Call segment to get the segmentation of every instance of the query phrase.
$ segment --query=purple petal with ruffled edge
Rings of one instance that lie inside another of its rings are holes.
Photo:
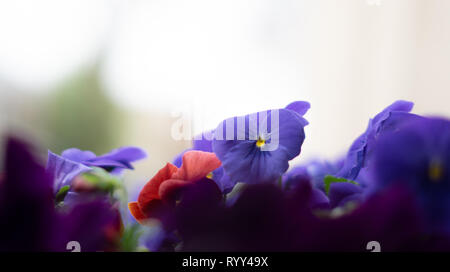
[[[388,121],[394,112],[401,112],[408,113],[412,109],[414,104],[408,101],[398,100],[386,108],[369,121],[369,125],[365,132],[354,141],[349,150],[343,167],[337,174],[338,177],[355,180],[356,179],[361,169],[366,163],[367,158],[366,156],[373,144],[379,133],[387,129],[383,126],[386,122],[389,124],[388,128],[393,128],[392,123]],[[395,119],[399,124],[404,120],[409,120],[410,114],[404,115],[397,115]],[[403,116],[403,118],[399,117]]]
[[[57,155],[49,151],[48,152],[48,157],[46,170],[53,178],[54,182],[53,184],[55,193],[59,191],[63,186],[70,185],[74,178],[82,173],[87,172],[91,170],[91,168],[81,163],[74,161],[68,159]]]

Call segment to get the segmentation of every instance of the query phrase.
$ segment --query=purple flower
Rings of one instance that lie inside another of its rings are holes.
[[[113,174],[120,174],[121,171],[125,169],[133,169],[131,162],[137,161],[145,158],[146,154],[142,149],[135,147],[123,147],[118,149],[113,150],[105,155],[97,156],[92,151],[84,151],[74,148],[68,149],[62,152],[61,156],[55,154],[49,151],[48,154],[47,169],[48,173],[52,174],[55,180],[54,185],[55,191],[58,192],[63,186],[70,185],[73,179],[80,174],[91,170],[91,167],[99,167],[105,169]]]
[[[309,204],[313,196],[311,188],[308,184],[299,185],[292,191],[282,191],[272,184],[248,185],[234,204],[229,207],[210,197],[209,188],[192,187],[190,191],[185,191],[176,213],[177,229],[183,241],[182,250],[189,251],[308,251],[366,251],[367,242],[375,240],[381,243],[383,251],[448,249],[450,244],[447,237],[438,244],[431,236],[424,236],[422,221],[412,196],[400,188],[393,188],[380,194],[374,195],[358,207],[338,214],[335,210],[323,212],[319,214],[312,210]]]
[[[364,190],[366,187],[363,180],[360,185],[359,181],[362,179],[358,177],[358,184],[347,182],[335,182],[330,184],[328,191],[325,188],[325,184],[324,180],[329,178],[334,179],[333,176],[338,169],[339,163],[335,164],[324,161],[313,161],[304,165],[298,166],[295,167],[283,175],[283,188],[287,190],[294,190],[299,186],[306,184],[312,185],[312,196],[309,207],[322,209],[335,208],[339,206],[344,206],[349,202],[361,202],[364,197]]]
[[[66,246],[69,241],[79,241],[82,251],[111,250],[119,234],[120,222],[117,212],[108,202],[101,199],[75,205],[69,209],[62,211],[55,209],[55,201],[52,180],[43,167],[37,163],[26,145],[17,140],[9,139],[6,146],[5,167],[5,174],[0,183],[0,232],[2,236],[0,240],[0,251],[67,251]]]
[[[330,175],[335,175],[342,167],[343,161],[341,160],[334,162],[318,160],[314,160],[304,164],[296,166],[283,175],[283,186],[286,188],[290,188],[296,186],[296,182],[300,179],[307,179],[311,181],[313,186],[321,191],[325,192],[324,181],[325,176]]]
[[[422,117],[407,122],[397,130],[381,136],[376,145],[372,169],[375,181],[374,190],[378,191],[394,185],[407,187],[415,195],[426,214],[431,231],[450,233],[450,120]]]
[[[314,182],[314,178],[308,170],[308,166],[297,166],[283,175],[282,180],[282,186],[284,190],[291,191],[295,191],[298,187],[305,186],[312,186],[311,198],[309,201],[309,206],[313,209],[328,209],[330,205],[330,202],[324,191],[324,189],[318,188]],[[323,177],[321,183],[323,188]]]
[[[234,117],[223,121],[215,130],[215,135],[212,146],[214,151],[221,161],[225,172],[234,182],[256,183],[261,182],[275,182],[287,170],[289,166],[288,162],[300,154],[302,144],[305,137],[304,128],[308,123],[302,116],[310,106],[307,102],[294,102],[284,109],[265,111],[239,117]]]
[[[353,142],[347,154],[343,167],[337,174],[338,177],[354,180],[356,179],[362,167],[366,166],[368,158],[372,151],[373,146],[380,134],[385,132],[394,130],[403,122],[417,116],[409,113],[413,106],[412,102],[399,100],[395,102],[376,115],[373,119],[370,120],[366,131]]]
[[[82,151],[78,149],[74,148],[68,149],[62,152],[61,156],[66,159],[76,162],[81,163],[84,165],[94,167],[100,167],[108,170],[112,172],[118,171],[124,169],[133,169],[131,162],[133,162],[146,158],[146,154],[141,148],[135,147],[123,147],[113,150],[106,154],[100,156],[96,156],[93,152],[89,151]]]
[[[350,202],[360,202],[363,198],[363,190],[360,185],[356,185],[348,182],[340,182],[336,183],[331,183],[328,196],[330,200],[330,207],[334,208],[340,206],[344,206]]]

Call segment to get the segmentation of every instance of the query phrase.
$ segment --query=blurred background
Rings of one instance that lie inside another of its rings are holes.
[[[0,138],[13,132],[35,144],[44,162],[47,148],[58,153],[69,147],[92,150],[99,155],[123,145],[142,146],[148,153],[150,158],[137,164],[137,171],[128,174],[129,181],[144,182],[179,152],[190,145],[189,136],[214,127],[225,118],[267,109],[284,107],[293,100],[308,100],[312,106],[306,117],[310,122],[301,156],[294,162],[320,157],[332,159],[344,153],[351,143],[366,127],[368,119],[397,98],[416,102],[414,113],[450,116],[450,19],[450,1],[444,0],[185,0],[0,0]],[[173,137],[173,131],[185,131],[184,137]]]

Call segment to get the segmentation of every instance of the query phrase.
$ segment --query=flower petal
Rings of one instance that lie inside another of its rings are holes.
[[[46,170],[49,174],[53,176],[54,184],[53,184],[55,192],[59,191],[62,186],[70,185],[73,179],[80,174],[91,170],[91,168],[80,163],[63,157],[55,154],[48,150],[48,157]]]
[[[279,109],[270,111],[260,112],[240,117],[230,118],[220,123],[216,130],[216,136],[213,142],[213,149],[222,162],[226,174],[228,174],[233,181],[238,182],[254,183],[263,182],[272,182],[281,176],[288,168],[288,161],[300,154],[302,144],[305,137],[303,126],[307,125],[307,121],[294,111],[285,109]],[[266,149],[258,147],[255,136],[262,137],[268,139],[264,146]],[[236,125],[239,120],[245,121],[245,127]],[[232,131],[226,131],[229,129],[235,129]],[[234,127],[229,125],[233,123]],[[223,141],[225,135],[227,135]]]
[[[94,160],[82,162],[84,163],[83,164],[90,166],[93,166],[103,168],[118,168],[133,169],[132,165],[128,162],[124,161],[123,162],[109,159],[100,159],[102,160],[92,159]]]
[[[164,181],[159,188],[159,194],[162,200],[165,201],[175,201],[178,193],[182,188],[194,183],[195,182],[182,180],[174,179],[170,179],[165,181]]]
[[[330,204],[332,208],[343,205],[347,202],[351,200],[359,199],[362,195],[363,190],[362,189],[359,185],[357,185],[350,183],[344,182],[340,183],[332,183],[330,186],[329,194]]]
[[[196,181],[201,179],[206,176],[211,172],[221,166],[221,162],[214,153],[199,151],[189,151],[184,154],[182,159],[183,161],[181,168],[172,176],[172,179],[176,179],[188,181]]]
[[[193,149],[189,148],[184,150],[183,151],[175,156],[172,161],[172,164],[179,168],[181,167],[182,163],[182,158],[185,153],[192,150]]]
[[[220,167],[213,171],[213,176],[212,178],[222,192],[222,193],[226,194],[231,192],[236,184],[236,182],[231,179],[230,176],[225,173],[223,167]]]
[[[329,200],[325,193],[322,191],[318,189],[313,188],[311,192],[311,197],[309,200],[309,207],[313,209],[328,209],[330,205]]]
[[[297,113],[301,116],[303,116],[310,108],[310,103],[305,101],[297,101],[290,103],[285,109],[291,110]]]
[[[142,212],[139,206],[138,202],[130,202],[129,204],[128,202],[128,207],[130,211],[130,212],[135,219],[141,224],[148,218]]]
[[[335,176],[355,180],[357,177],[361,168],[367,164],[367,154],[370,153],[376,139],[381,132],[385,132],[388,130],[393,130],[402,122],[409,121],[416,115],[409,114],[414,104],[408,101],[398,100],[379,113],[372,119],[370,120],[366,131],[353,142],[347,154],[343,167]],[[404,113],[402,114],[396,115],[396,113]],[[394,119],[392,117],[394,113]]]
[[[214,131],[207,131],[198,136],[194,137],[193,144],[193,149],[196,150],[208,152],[213,152],[212,147],[212,140],[208,140],[211,139],[212,139],[214,135]]]
[[[158,171],[158,172],[143,188],[140,193],[138,197],[138,201],[139,205],[142,210],[146,210],[146,206],[154,199],[160,199],[159,190],[161,183],[173,177],[171,176],[178,171],[178,168],[170,163],[167,163],[165,167]]]
[[[71,148],[62,152],[61,157],[68,159],[72,161],[81,163],[82,162],[92,159],[96,157],[95,153],[94,153],[90,151],[83,151],[79,149],[75,148]]]
[[[114,167],[120,167],[125,168],[132,169],[131,162],[137,161],[146,158],[147,154],[141,148],[135,147],[124,147],[113,150],[107,154],[93,158],[89,159],[85,164],[92,164],[97,166]]]

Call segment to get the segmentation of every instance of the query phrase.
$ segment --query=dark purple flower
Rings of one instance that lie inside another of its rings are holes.
[[[6,146],[5,167],[5,174],[0,184],[0,231],[1,235],[0,244],[0,251],[66,251],[66,244],[70,241],[76,241],[80,243],[82,251],[108,250],[119,234],[120,219],[118,220],[117,213],[109,203],[100,200],[76,205],[65,211],[55,210],[55,201],[52,180],[43,167],[36,162],[25,144],[17,140],[9,139]]]
[[[35,161],[26,147],[20,141],[9,139],[6,145],[5,166],[5,175],[0,187],[0,232],[2,237],[0,240],[0,251],[21,251],[28,250],[32,251],[49,250],[53,249],[53,241],[48,239],[52,234],[53,231],[52,227],[56,222],[54,207],[53,194],[51,180],[47,176],[44,169]]]
[[[224,121],[216,128],[213,143],[213,150],[221,161],[225,172],[234,182],[256,183],[261,182],[274,182],[287,170],[289,166],[288,162],[300,154],[302,144],[305,137],[304,128],[308,123],[301,115],[309,108],[309,104],[305,102],[295,102],[287,107],[292,109],[280,109],[260,112],[244,116],[230,118]]]
[[[305,165],[295,167],[284,175],[283,176],[283,188],[286,190],[295,190],[295,188],[304,184],[309,184],[312,188],[312,197],[310,203],[311,207],[326,209],[327,208],[333,208],[346,205],[349,202],[359,202],[364,198],[363,190],[365,187],[358,184],[347,182],[336,182],[329,185],[328,192],[325,188],[325,184],[324,180],[334,173],[335,168],[331,167],[332,164],[328,163],[320,163],[316,161]],[[331,177],[333,179],[337,179],[332,177]]]
[[[377,139],[382,132],[391,131],[396,129],[398,125],[405,121],[415,117],[417,115],[409,114],[413,106],[412,102],[399,100],[395,102],[376,115],[373,119],[370,120],[366,131],[355,140],[351,146],[347,154],[343,167],[337,174],[338,177],[354,180],[356,179],[362,167],[363,167],[367,164],[367,160]]]
[[[135,147],[124,147],[113,150],[105,155],[97,156],[92,151],[84,151],[74,148],[68,149],[62,152],[61,156],[55,154],[49,151],[48,153],[47,170],[55,179],[54,185],[56,193],[62,186],[70,185],[73,179],[80,174],[91,170],[91,167],[98,167],[103,168],[114,174],[118,174],[125,169],[133,169],[131,163],[145,158],[146,154],[142,149]]]
[[[352,210],[344,210],[341,208],[334,209],[328,214],[322,214],[317,217],[310,217],[310,222],[298,221],[301,229],[296,242],[296,250],[307,251],[367,251],[366,246],[371,241],[377,241],[381,246],[381,251],[400,251],[423,250],[430,250],[433,246],[423,232],[423,220],[412,196],[402,188],[391,188],[379,194],[374,195]]]
[[[392,188],[380,194],[374,195],[354,210],[339,210],[323,211],[318,214],[309,206],[313,190],[308,184],[299,185],[292,191],[282,191],[273,184],[248,185],[232,206],[224,206],[219,200],[208,197],[210,189],[193,186],[190,191],[185,191],[176,213],[177,228],[183,241],[182,250],[191,251],[367,251],[366,247],[369,241],[379,241],[383,251],[422,250],[448,249],[450,244],[448,239],[436,245],[436,240],[429,236],[424,235],[421,215],[411,194],[401,188]]]
[[[409,189],[418,199],[428,218],[429,226],[433,231],[450,233],[450,120],[421,117],[406,123],[396,131],[391,132],[381,136],[376,145],[372,169],[375,179],[374,190],[378,191],[389,186],[400,185]]]
[[[118,244],[122,227],[122,222],[118,209],[112,205],[108,199],[99,197],[99,198],[86,201],[78,201],[78,203],[70,206],[68,210],[58,213],[59,221],[55,228],[57,228],[56,233],[61,233],[61,244],[56,246],[55,250],[60,251],[65,250],[67,241],[76,241],[80,244],[82,252],[109,251],[116,251],[118,248]]]
[[[359,203],[365,200],[370,193],[370,185],[372,182],[371,174],[367,167],[363,167],[360,171],[357,177],[354,182],[349,180],[346,182],[342,182],[332,183],[330,186],[328,196],[330,200],[330,206],[333,208],[340,206],[344,206],[351,202],[355,203]]]
[[[309,202],[309,206],[314,209],[328,209],[330,205],[329,200],[323,189],[317,188],[313,178],[309,171],[307,166],[297,166],[283,175],[282,180],[282,187],[284,190],[291,191],[295,190],[299,187],[307,185],[312,187],[311,197]],[[321,182],[323,186],[323,177]]]

